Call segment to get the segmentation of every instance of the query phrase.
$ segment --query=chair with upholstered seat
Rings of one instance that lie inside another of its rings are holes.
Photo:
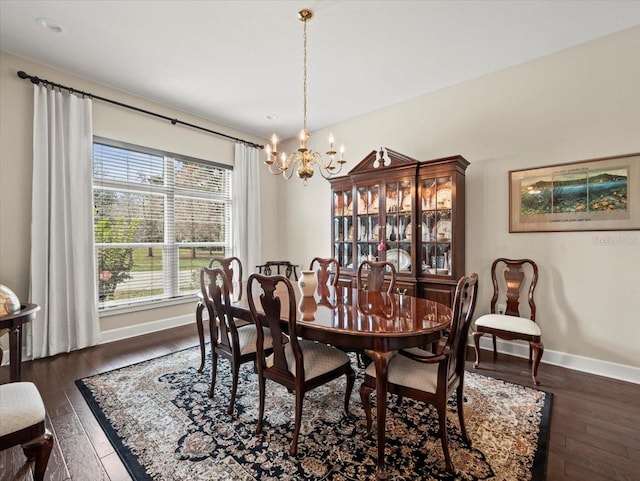
[[[467,277],[462,277],[458,282],[453,304],[450,331],[445,345],[440,353],[432,354],[428,351],[414,350],[400,351],[390,362],[388,368],[388,392],[403,397],[408,397],[434,405],[438,413],[439,423],[439,433],[446,465],[449,472],[455,473],[448,447],[446,419],[447,402],[452,393],[456,392],[457,411],[462,437],[470,446],[471,442],[467,434],[463,412],[463,399],[466,347],[466,342],[477,296],[477,273]],[[364,381],[360,388],[360,394],[367,421],[367,435],[371,432],[372,423],[370,395],[376,388],[376,366],[372,363],[366,368]],[[378,402],[387,402],[379,399]]]
[[[229,285],[229,291],[236,301],[242,299],[242,277],[243,273],[242,264],[239,258],[233,256],[225,258],[216,258],[211,260],[208,265],[209,268],[218,267],[222,269],[230,282]],[[198,331],[200,346],[201,362],[197,372],[202,372],[204,368],[206,355],[205,351],[204,330],[202,314],[205,308],[205,304],[199,291],[199,298],[196,310],[196,323]],[[242,320],[235,320],[238,327],[249,323]]]
[[[319,285],[331,285],[335,287],[338,283],[340,270],[338,261],[334,258],[325,258],[315,257],[310,263],[309,270],[314,271],[317,267],[317,279]]]
[[[295,393],[294,433],[290,450],[290,455],[296,455],[301,423],[303,401],[305,393],[343,375],[347,376],[347,383],[344,404],[344,411],[349,416],[349,401],[355,378],[349,356],[345,353],[331,346],[297,337],[297,308],[293,288],[289,280],[282,276],[265,276],[253,273],[249,278],[247,291],[250,310],[255,324],[268,326],[273,336],[273,354],[267,358],[265,354],[263,337],[258,329],[258,347],[257,366],[259,381],[259,407],[257,433],[262,433],[265,402],[265,384],[266,378],[280,384]],[[282,314],[287,314],[288,339],[282,331]]]
[[[521,340],[529,343],[529,362],[532,366],[532,378],[535,385],[541,384],[537,378],[537,371],[544,349],[541,339],[542,332],[536,322],[536,308],[533,296],[538,280],[538,268],[535,262],[529,259],[514,259],[498,258],[493,262],[491,270],[494,292],[491,302],[491,313],[478,318],[475,323],[475,331],[473,335],[475,352],[475,359],[474,368],[479,366],[479,338],[485,334],[491,334],[493,338],[493,344],[494,360],[497,356],[496,337],[508,340]],[[525,294],[529,308],[529,318],[521,316],[519,307],[521,296]],[[497,308],[502,302],[505,307],[504,312],[499,313]],[[504,279],[499,281],[499,271],[503,272]],[[529,275],[525,277],[525,269],[528,265]]]
[[[231,314],[230,282],[223,269],[202,267],[200,275],[201,289],[203,300],[209,314],[209,323],[212,351],[212,362],[211,381],[209,397],[213,399],[216,380],[218,356],[223,356],[231,362],[232,382],[231,398],[227,413],[232,414],[236,397],[240,365],[246,362],[255,361],[257,353],[257,347],[258,329],[262,334],[264,349],[270,350],[272,345],[271,336],[268,330],[263,328],[257,329],[254,324],[248,323],[239,326]]]
[[[392,293],[395,286],[396,278],[396,272],[395,265],[389,261],[380,261],[376,262],[367,260],[363,260],[360,264],[358,268],[356,280],[358,289],[381,292],[385,281],[385,275],[389,276],[389,283],[387,287],[387,293]],[[362,277],[366,274],[366,278]]]
[[[45,419],[46,411],[41,397],[35,385],[30,382],[14,382],[0,385],[0,451],[10,448],[17,445],[21,445],[25,455],[30,461],[35,460],[33,477],[35,481],[43,481],[53,444],[53,438],[50,432],[45,428]]]

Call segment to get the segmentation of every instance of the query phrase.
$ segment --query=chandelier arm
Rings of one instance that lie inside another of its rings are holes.
[[[291,168],[293,169],[287,170],[283,170],[282,172],[282,176],[287,180],[289,180],[292,176],[294,172],[295,169]],[[289,174],[287,177],[287,172],[289,172]]]

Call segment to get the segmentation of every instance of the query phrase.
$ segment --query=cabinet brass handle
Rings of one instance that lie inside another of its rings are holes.
[[[406,295],[407,290],[405,287],[404,289],[396,288],[397,294],[402,295]]]

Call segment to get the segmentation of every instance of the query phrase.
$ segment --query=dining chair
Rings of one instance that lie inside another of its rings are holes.
[[[479,317],[475,323],[475,331],[473,335],[475,354],[474,368],[479,366],[479,339],[485,334],[491,334],[493,339],[494,360],[497,356],[496,337],[508,340],[521,340],[529,343],[529,362],[532,366],[532,377],[534,384],[540,385],[537,375],[538,368],[545,348],[541,340],[542,332],[536,321],[536,306],[534,300],[534,293],[538,280],[538,268],[535,262],[529,259],[516,259],[498,258],[492,263],[491,272],[494,291],[490,306],[491,313]],[[520,312],[520,299],[525,295],[529,308],[529,318],[522,316]],[[499,273],[502,273],[504,279],[499,281]],[[530,275],[525,275],[527,270]]]
[[[209,268],[218,267],[222,269],[230,281],[229,288],[230,295],[236,293],[233,299],[240,300],[242,297],[242,285],[243,273],[242,264],[239,258],[233,256],[224,258],[215,258],[210,261],[208,265]],[[199,291],[199,298],[196,310],[196,324],[198,331],[200,345],[201,361],[197,372],[202,372],[204,368],[206,355],[205,351],[204,330],[202,314],[205,308],[205,304]],[[243,320],[236,319],[236,325],[239,327],[250,323]]]
[[[375,261],[363,260],[358,267],[356,282],[357,280],[357,288],[372,291],[382,291],[385,280],[385,275],[389,275],[389,283],[387,289],[387,293],[392,293],[395,286],[396,278],[396,269],[394,264],[389,261]],[[363,279],[363,274],[366,274],[366,279]]]
[[[238,326],[231,312],[230,281],[223,269],[203,267],[200,272],[201,291],[204,302],[209,314],[209,323],[212,351],[211,381],[209,395],[210,399],[214,397],[214,391],[216,380],[218,355],[230,360],[232,376],[232,385],[230,403],[227,410],[229,414],[233,413],[237,390],[240,365],[246,362],[255,361],[257,353],[257,337],[261,336],[264,350],[271,351],[272,341],[270,332],[264,328],[257,329],[255,324],[248,323]]]
[[[296,315],[297,311],[294,291],[291,282],[284,276],[265,276],[253,273],[249,278],[247,287],[249,307],[255,324],[268,326],[273,337],[273,353],[267,357],[265,350],[264,337],[258,329],[258,353],[256,362],[259,380],[259,412],[256,433],[262,433],[265,402],[265,385],[267,379],[282,385],[295,394],[294,430],[290,452],[292,456],[296,455],[301,423],[303,401],[305,393],[343,375],[347,376],[347,383],[344,402],[344,411],[350,418],[349,401],[355,379],[349,356],[336,348],[317,342],[298,338]],[[284,311],[287,315],[288,337],[283,333],[281,317]],[[257,299],[260,304],[259,309],[256,305]]]
[[[340,270],[338,261],[334,258],[325,258],[315,257],[310,263],[309,270],[315,271],[317,267],[317,273],[318,285],[326,285],[337,286],[339,279],[339,274]]]
[[[449,452],[446,419],[447,401],[455,389],[456,394],[457,410],[461,434],[466,443],[470,445],[471,441],[467,434],[463,412],[463,400],[466,346],[466,341],[475,306],[477,294],[477,273],[467,277],[463,277],[458,281],[454,299],[450,329],[446,344],[440,353],[434,354],[424,351],[420,354],[414,350],[408,351],[401,350],[390,362],[388,368],[388,392],[403,397],[409,397],[433,405],[438,413],[440,437],[447,470],[455,474],[454,466]],[[368,436],[371,431],[372,424],[370,394],[376,389],[376,375],[375,366],[372,362],[365,370],[364,381],[360,388],[360,394],[366,417]],[[387,402],[379,399],[378,402]]]
[[[43,401],[38,390],[32,382],[14,382],[0,385],[0,451],[7,449],[20,444],[26,457],[30,461],[35,460],[33,476],[34,481],[43,481],[53,444],[53,436],[45,426],[46,413]]]

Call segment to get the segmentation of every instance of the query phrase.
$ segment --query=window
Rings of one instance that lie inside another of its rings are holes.
[[[146,148],[95,138],[93,148],[93,183],[95,250],[99,303],[100,308],[188,296],[192,295],[199,287],[199,269],[214,257],[225,257],[231,253],[231,173],[230,167]]]

